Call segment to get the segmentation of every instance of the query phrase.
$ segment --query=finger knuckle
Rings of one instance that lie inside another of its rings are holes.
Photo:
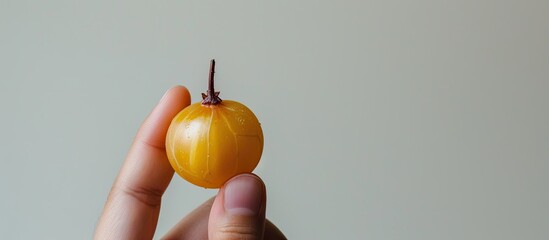
[[[246,240],[254,240],[259,239],[260,233],[259,235],[258,229],[252,226],[253,225],[231,224],[225,224],[227,225],[223,225],[218,228],[218,232],[220,236],[220,239],[227,240],[235,240],[239,239]]]
[[[164,192],[160,189],[141,186],[125,185],[118,186],[113,186],[113,189],[110,191],[130,197],[141,203],[153,208],[159,208],[161,204],[161,199]]]

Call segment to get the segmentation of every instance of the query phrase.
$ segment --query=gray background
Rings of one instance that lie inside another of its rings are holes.
[[[253,109],[264,126],[265,152],[256,173],[263,177],[268,187],[268,216],[292,239],[549,239],[549,22],[548,1],[402,1],[282,1],[0,1],[0,190],[0,239],[85,239],[91,236],[110,187],[139,125],[167,88],[179,83],[189,87],[195,102],[205,88],[210,57],[218,59],[217,80],[223,98],[241,101]],[[164,201],[156,236],[161,236],[180,218],[216,191],[200,189],[175,176]]]

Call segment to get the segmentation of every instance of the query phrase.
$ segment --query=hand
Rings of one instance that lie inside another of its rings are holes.
[[[159,214],[162,196],[170,182],[174,172],[167,159],[164,144],[166,133],[172,118],[185,107],[190,104],[190,94],[185,87],[178,86],[169,90],[150,114],[140,128],[120,172],[113,185],[96,229],[94,239],[152,239],[155,231]],[[241,174],[231,179],[222,187],[214,198],[208,200],[185,217],[166,234],[162,239],[286,239],[282,233],[270,222],[265,219],[266,201],[266,190],[263,181],[254,174]]]

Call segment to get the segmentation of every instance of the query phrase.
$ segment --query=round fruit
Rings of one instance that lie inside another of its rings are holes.
[[[171,165],[180,176],[193,184],[206,188],[219,188],[228,180],[237,174],[252,172],[259,162],[263,148],[263,134],[259,121],[251,110],[239,102],[226,100],[222,101],[219,97],[219,92],[214,91],[214,78],[215,60],[211,60],[209,87],[207,94],[202,94],[203,102],[190,105],[177,114],[169,127],[166,140],[166,151]]]

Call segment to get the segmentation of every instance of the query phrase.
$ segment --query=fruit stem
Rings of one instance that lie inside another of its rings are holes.
[[[202,99],[203,97],[202,105],[216,105],[222,102],[222,101],[219,97],[219,92],[215,92],[214,87],[214,83],[215,63],[215,59],[212,59],[211,61],[209,77],[208,88],[207,93],[202,93]]]

